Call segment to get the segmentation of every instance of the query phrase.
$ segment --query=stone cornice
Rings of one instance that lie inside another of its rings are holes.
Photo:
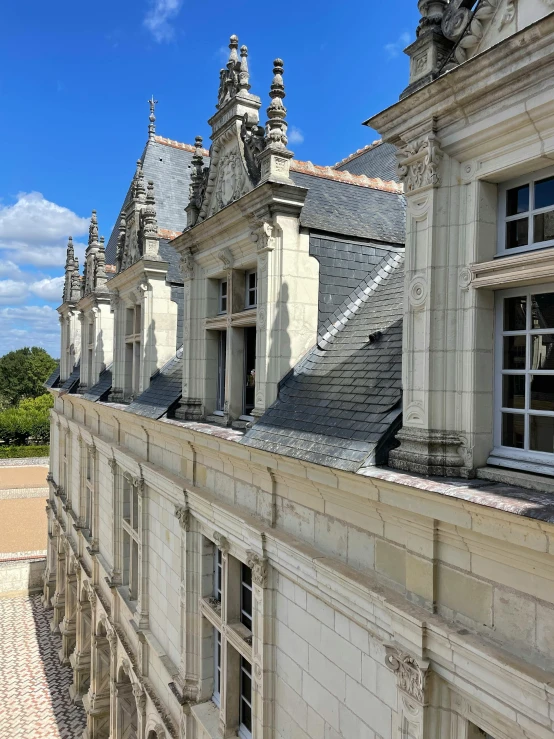
[[[276,182],[268,181],[255,188],[238,200],[230,204],[183,233],[171,242],[172,246],[180,253],[186,249],[193,247],[196,252],[212,247],[220,241],[222,233],[232,229],[240,230],[242,225],[247,223],[247,215],[256,216],[260,213],[263,217],[270,218],[275,215],[284,214],[298,216],[304,204],[307,192],[307,188]]]
[[[110,294],[117,290],[122,294],[137,287],[146,279],[165,279],[169,263],[161,260],[151,260],[143,257],[126,269],[114,276],[109,282]]]
[[[485,262],[470,265],[471,280],[470,285],[474,288],[504,289],[521,285],[536,284],[551,280],[554,273],[554,246],[545,249],[508,256]]]
[[[396,143],[402,138],[412,137],[411,132],[415,129],[414,138],[423,122],[435,116],[440,116],[441,124],[463,119],[465,106],[470,107],[472,113],[490,108],[491,104],[509,94],[514,95],[520,87],[529,87],[530,81],[538,81],[535,73],[548,78],[552,75],[551,64],[554,60],[554,14],[551,14],[469,60],[376,115],[363,123],[382,133],[385,141]]]

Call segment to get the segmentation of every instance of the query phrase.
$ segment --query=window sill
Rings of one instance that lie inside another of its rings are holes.
[[[477,471],[477,477],[484,479],[494,479],[490,475],[495,475],[495,481],[504,482],[508,484],[530,489],[535,489],[544,492],[554,493],[554,466],[548,465],[517,458],[517,456],[507,456],[500,450],[494,449],[486,462],[488,466]]]
[[[198,732],[198,736],[202,739],[208,738],[211,739],[223,739],[219,729],[220,711],[214,703],[210,700],[208,702],[191,706],[191,712],[201,727],[202,733]]]
[[[503,289],[525,285],[543,283],[551,279],[554,272],[554,247],[548,247],[515,255],[503,256],[494,260],[470,265],[471,280],[470,285],[475,288]]]

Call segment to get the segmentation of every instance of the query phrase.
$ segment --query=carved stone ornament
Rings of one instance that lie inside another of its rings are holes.
[[[234,259],[232,253],[229,248],[223,248],[217,255],[217,257],[226,270],[232,269],[234,263]]]
[[[146,706],[146,695],[142,685],[139,683],[133,683],[132,688],[133,695],[135,699],[137,710],[141,715],[144,711]]]
[[[183,277],[186,280],[192,279],[194,276],[194,268],[195,264],[191,249],[187,248],[183,253],[180,260],[180,270]]]
[[[439,166],[443,156],[438,139],[433,133],[425,137],[409,144],[398,152],[398,173],[404,184],[406,192],[414,192],[424,188],[437,187],[441,184]]]
[[[232,202],[239,199],[244,192],[246,181],[245,173],[240,154],[238,148],[233,148],[225,153],[219,160],[218,167],[217,181],[215,191],[215,202],[218,211]]]
[[[218,532],[214,532],[213,539],[216,545],[224,554],[228,552],[230,548],[229,540]]]
[[[252,579],[253,583],[263,588],[267,586],[268,572],[268,568],[267,559],[259,556],[259,555],[252,551],[247,551],[247,565],[252,571]]]
[[[275,246],[274,226],[271,223],[267,222],[253,224],[253,229],[250,238],[256,245],[258,255],[274,250]]]
[[[450,0],[448,8],[444,14],[442,22],[442,32],[448,39],[457,42],[454,51],[454,65],[462,63],[475,54],[497,11],[503,0],[481,0],[473,11],[474,0]],[[514,0],[508,0],[505,13],[500,23],[500,29],[515,17]],[[554,5],[554,0],[542,0],[548,4]]]
[[[177,518],[181,527],[185,531],[189,531],[190,523],[190,509],[186,507],[180,506],[175,506],[175,515]]]
[[[424,703],[425,695],[426,669],[423,669],[413,657],[407,653],[402,652],[395,647],[387,646],[386,653],[385,664],[396,676],[399,689],[403,691],[419,703]]]
[[[116,459],[112,457],[108,459],[108,464],[110,468],[112,473],[115,474],[117,471],[117,464]]]

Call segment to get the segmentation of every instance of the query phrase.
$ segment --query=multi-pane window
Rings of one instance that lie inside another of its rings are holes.
[[[250,739],[252,730],[252,629],[253,623],[252,570],[246,565],[213,545],[213,556],[212,565],[213,583],[202,603],[202,610],[208,635],[213,634],[210,651],[213,647],[213,684],[211,696],[214,703],[220,710],[220,718],[228,732],[234,732],[245,739]]]
[[[497,384],[496,389],[497,409],[496,446],[509,448],[511,457],[541,464],[554,465],[554,288],[544,289],[532,287],[528,289],[514,289],[497,295]]]
[[[136,305],[126,309],[125,342],[125,393],[134,395],[139,392],[140,384],[141,347],[142,313],[140,305]]]
[[[93,516],[94,486],[94,461],[95,457],[94,448],[87,445],[86,447],[85,462],[85,489],[84,504],[85,508],[84,513],[84,523],[90,534],[93,535],[93,524],[92,526]]]
[[[252,728],[252,668],[250,663],[241,656],[240,665],[240,687],[239,736],[245,739],[250,739]]]
[[[220,280],[219,285],[218,308],[218,313],[222,314],[227,312],[228,304],[228,284],[227,280]]]
[[[248,308],[255,307],[257,304],[257,270],[246,272],[245,279],[246,288],[245,303],[245,307]]]
[[[94,319],[92,319],[87,325],[87,384],[90,388],[94,384],[93,365],[94,343],[95,332]]]
[[[244,328],[244,384],[243,413],[247,415],[251,413],[255,406],[256,348],[256,326]]]
[[[523,178],[512,184],[499,188],[501,226],[499,236],[499,252],[505,254],[514,253],[554,245],[554,171],[544,170],[530,177]]]
[[[139,511],[139,499],[138,486],[130,481],[127,476],[123,476],[122,481],[122,584],[128,587],[130,600],[136,600],[138,595],[139,569],[140,516]]]
[[[217,383],[216,410],[223,412],[225,408],[226,394],[225,390],[226,376],[227,352],[227,331],[219,331],[218,348],[218,364]]]

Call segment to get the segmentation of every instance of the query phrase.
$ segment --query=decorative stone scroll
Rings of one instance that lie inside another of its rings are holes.
[[[194,276],[194,267],[195,265],[192,250],[188,247],[183,253],[181,257],[179,267],[184,280],[191,280]]]
[[[190,527],[190,520],[191,518],[190,513],[190,509],[187,507],[179,506],[175,505],[175,515],[177,518],[182,529],[186,532],[188,532]]]
[[[263,588],[267,587],[268,571],[267,559],[258,555],[252,551],[247,551],[247,565],[252,571],[252,579],[253,583]]]
[[[439,142],[435,134],[431,133],[424,138],[412,142],[398,152],[398,173],[405,186],[405,191],[409,193],[428,188],[439,187],[441,183],[440,164],[443,157]]]
[[[427,670],[421,667],[414,657],[407,653],[401,651],[395,647],[387,646],[386,653],[385,664],[396,676],[399,689],[421,704],[425,703],[425,690],[426,674]]]
[[[218,548],[225,554],[229,551],[230,547],[229,541],[223,535],[218,532],[214,532],[213,539]]]

